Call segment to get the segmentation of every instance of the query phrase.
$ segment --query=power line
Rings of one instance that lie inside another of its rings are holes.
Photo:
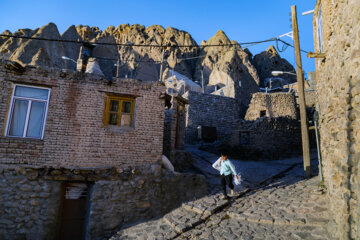
[[[93,56],[90,58],[94,58],[102,60],[107,60],[116,61],[120,60],[122,62],[142,62],[155,63],[159,63],[162,61],[150,60],[144,60],[128,59],[123,59],[111,58],[107,58],[101,57]]]
[[[132,44],[114,43],[96,42],[80,41],[60,39],[55,39],[35,37],[20,36],[7,34],[0,34],[0,37],[15,38],[26,39],[31,40],[50,41],[54,42],[73,43],[80,44],[103,45],[113,46],[136,47],[158,47],[162,48],[166,47],[175,48],[180,48],[184,47],[191,48],[200,48],[211,47],[238,46],[242,47],[242,45],[248,45],[243,48],[252,46],[263,43],[275,41],[277,42],[279,41],[288,46],[294,48],[294,46],[287,42],[278,38],[272,38],[260,41],[246,42],[239,43],[219,44],[212,44],[199,46],[197,45],[182,45],[170,46],[166,45],[136,44]],[[199,58],[204,57],[199,55],[198,57],[193,57],[180,59],[178,60],[183,60]],[[301,50],[301,52],[307,53],[309,51]],[[127,59],[123,61],[128,61]]]
[[[183,47],[194,48],[216,47],[227,46],[231,47],[232,46],[239,46],[247,44],[255,44],[268,42],[273,41],[277,38],[266,39],[268,40],[257,41],[251,42],[238,43],[220,44],[211,44],[199,46],[197,45],[179,45],[173,46],[165,45],[137,44],[132,44],[114,43],[98,42],[78,41],[72,40],[58,39],[54,39],[35,37],[19,36],[7,34],[0,34],[1,37],[16,38],[34,40],[49,41],[56,42],[73,43],[82,44],[103,45],[117,46],[136,47],[162,47],[179,48]]]
[[[286,45],[291,47],[294,48],[296,48],[294,46],[283,40],[279,39],[275,40],[278,41],[279,41]],[[309,52],[301,49],[299,50],[302,52],[307,53]]]

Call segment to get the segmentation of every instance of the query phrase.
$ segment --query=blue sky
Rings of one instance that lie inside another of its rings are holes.
[[[20,28],[37,28],[53,21],[58,27],[61,34],[71,25],[76,25],[80,24],[98,27],[103,30],[110,25],[116,26],[125,23],[133,24],[137,23],[147,26],[158,24],[166,27],[170,26],[189,32],[199,45],[202,40],[206,40],[213,36],[219,29],[223,30],[231,40],[235,40],[239,42],[246,42],[263,40],[279,36],[292,30],[290,19],[291,5],[297,6],[301,48],[308,51],[313,51],[312,15],[302,16],[302,12],[314,9],[316,1],[312,0],[217,0],[198,1],[192,0],[173,1],[147,0],[130,0],[126,1],[120,0],[114,1],[104,0],[100,1],[90,0],[86,1],[66,0],[0,0],[0,33],[7,29],[13,32]],[[314,61],[303,54],[302,59],[305,72],[311,71],[315,69]],[[286,58],[291,64],[295,64],[294,49],[289,47],[281,56]],[[263,43],[249,48],[254,55],[266,49],[271,43]],[[292,39],[286,37],[282,39],[292,44]]]

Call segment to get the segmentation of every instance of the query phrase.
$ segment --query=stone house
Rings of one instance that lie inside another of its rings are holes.
[[[236,123],[240,118],[239,104],[237,99],[229,97],[188,91],[182,96],[190,102],[186,107],[186,119],[185,142],[188,143],[194,143],[204,137],[199,135],[199,127],[202,127],[202,135],[205,133],[206,129],[214,135],[208,140],[218,140],[224,142],[230,141],[233,131],[236,127]]]
[[[293,119],[298,119],[298,113],[296,101],[294,93],[281,92],[277,93],[264,93],[260,92],[252,95],[252,98],[244,119],[247,120],[255,120],[261,117],[268,117],[270,118],[283,117],[287,116]]]
[[[198,135],[203,131],[209,131],[213,128],[216,135],[216,140],[215,145],[222,148],[230,148],[239,158],[266,159],[277,159],[301,154],[301,136],[298,109],[294,93],[283,92],[267,93],[258,92],[253,94],[244,117],[241,117],[241,106],[238,99],[220,94],[205,94],[188,91],[182,96],[190,102],[186,107],[186,122],[185,139],[186,143],[196,143],[203,139]],[[246,156],[242,154],[239,155],[234,152],[247,152]],[[217,91],[222,91],[226,86]],[[211,147],[212,150],[217,147]]]
[[[327,0],[318,0],[316,4],[313,18],[316,73],[316,89],[319,105],[319,124],[324,182],[331,200],[332,210],[336,225],[331,228],[339,239],[360,239],[360,180],[359,175],[360,153],[360,113],[359,109],[360,103],[360,16],[360,1],[352,0],[347,1]]]
[[[233,133],[232,144],[239,147],[241,152],[246,153],[243,158],[276,159],[301,154],[301,135],[298,110],[294,93],[282,92],[266,93],[260,92],[252,95],[251,101],[246,113],[245,118],[238,121],[236,129]]]
[[[180,205],[184,201],[206,194],[206,185],[204,177],[192,174],[174,174],[161,168],[161,157],[163,152],[164,100],[161,94],[166,90],[162,82],[145,82],[133,79],[115,79],[111,82],[104,78],[95,75],[51,69],[29,68],[18,67],[14,72],[14,62],[0,63],[0,133],[0,196],[0,239],[102,239],[109,236],[120,227],[126,224],[159,216]],[[193,186],[193,190],[187,189],[189,185]]]

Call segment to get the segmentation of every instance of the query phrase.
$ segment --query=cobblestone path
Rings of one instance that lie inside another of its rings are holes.
[[[220,194],[216,194],[191,202],[186,203],[159,219],[146,222],[121,230],[111,238],[112,240],[123,239],[260,239],[309,239],[313,240],[322,239],[333,239],[326,230],[333,225],[328,207],[328,198],[319,184],[318,176],[307,180],[303,179],[302,165],[298,165],[294,168],[262,184],[257,188],[243,190],[233,197],[230,201],[222,200]]]

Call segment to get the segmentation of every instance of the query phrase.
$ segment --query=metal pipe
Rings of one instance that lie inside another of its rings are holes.
[[[317,110],[314,114],[315,133],[316,137],[316,141],[318,157],[319,167],[319,173],[321,183],[323,181],[322,166],[322,162],[320,150],[319,136],[318,129],[318,113]]]

